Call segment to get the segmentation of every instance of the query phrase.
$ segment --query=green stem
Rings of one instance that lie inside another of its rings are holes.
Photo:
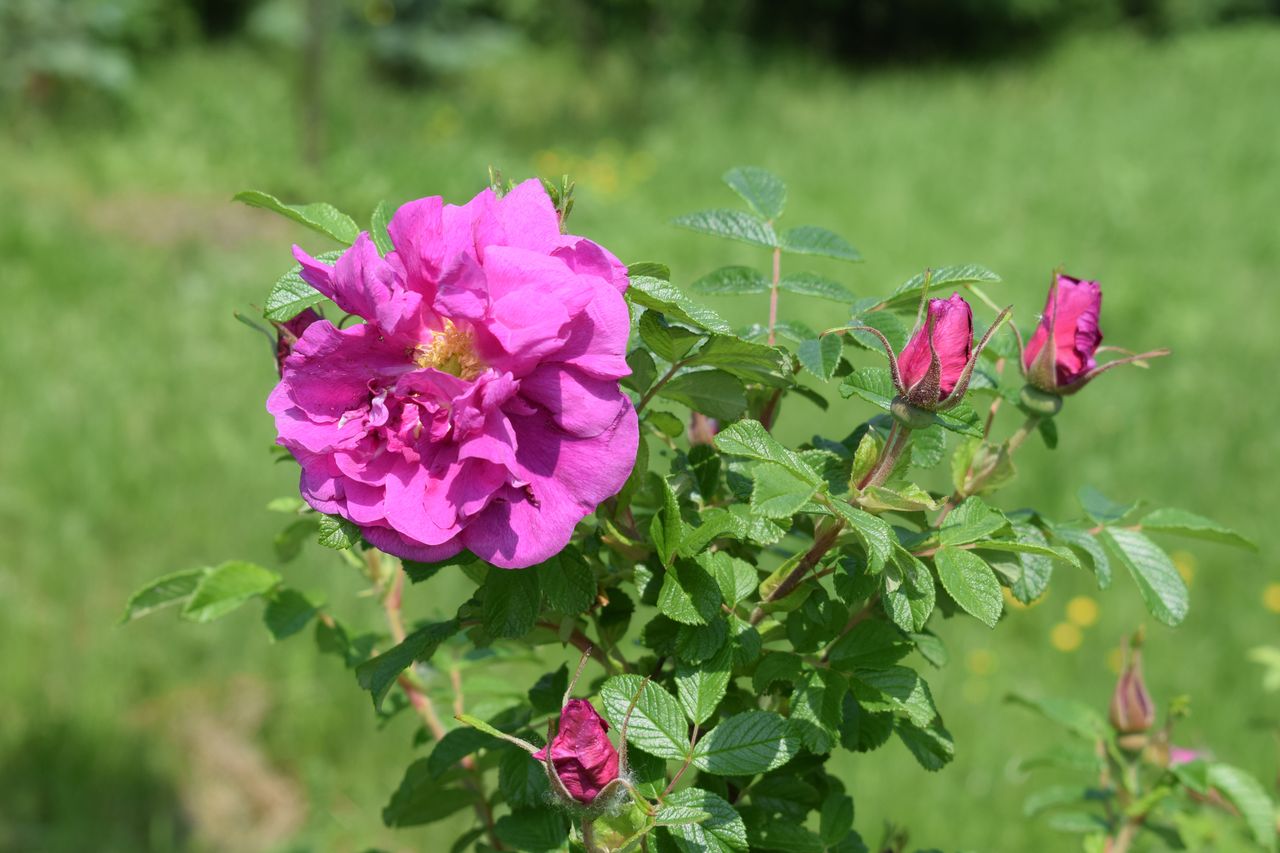
[[[646,391],[636,406],[637,414],[641,413],[647,405],[661,388],[674,377],[679,368],[683,366],[683,360],[672,364],[669,370]]]
[[[871,471],[856,485],[859,490],[880,485],[889,477],[902,453],[909,443],[911,430],[895,420],[891,428],[879,458]]]

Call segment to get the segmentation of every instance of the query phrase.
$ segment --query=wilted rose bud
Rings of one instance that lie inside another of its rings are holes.
[[[311,324],[322,319],[321,315],[310,307],[284,323],[276,323],[277,338],[276,358],[278,371],[282,376],[284,362],[291,352],[298,339]]]
[[[589,806],[609,784],[619,778],[619,755],[607,735],[609,725],[586,699],[570,699],[562,709],[557,732],[550,744],[551,763],[564,789],[574,800]],[[547,751],[545,747],[534,754],[534,758],[546,763]]]
[[[715,436],[719,431],[719,421],[697,412],[693,412],[688,429],[688,438],[691,446],[701,444],[711,445]]]
[[[1099,366],[1095,355],[1102,350],[1116,350],[1111,347],[1100,347],[1102,339],[1099,323],[1102,296],[1099,282],[1079,279],[1059,273],[1055,275],[1040,322],[1023,351],[1022,362],[1028,383],[1038,390],[1056,395],[1073,394],[1102,372],[1115,366],[1169,354],[1166,349],[1136,355],[1128,353],[1123,357]]]
[[[1141,735],[1154,726],[1156,710],[1143,678],[1141,662],[1141,649],[1135,647],[1131,651],[1115,687],[1110,705],[1109,716],[1113,728],[1122,735]]]

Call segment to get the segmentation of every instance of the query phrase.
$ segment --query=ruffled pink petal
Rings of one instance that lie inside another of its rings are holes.
[[[379,526],[368,526],[362,528],[363,537],[373,546],[385,552],[405,559],[428,563],[441,561],[454,557],[463,550],[463,545],[459,537],[438,545],[427,545],[390,528]]]
[[[281,384],[288,392],[289,398],[314,420],[339,420],[349,411],[365,408],[370,400],[370,383],[393,382],[400,375],[414,368],[403,343],[386,338],[378,329],[370,325],[356,325],[340,330],[327,321],[320,321],[308,327],[285,362],[285,372]]]
[[[435,297],[435,287],[445,263],[443,238],[444,226],[442,217],[443,203],[441,197],[435,196],[406,203],[397,210],[388,225],[388,233],[395,250],[393,254],[405,271],[406,287],[422,295],[429,304]]]
[[[520,392],[522,396],[540,406],[550,413],[558,426],[579,438],[588,438],[598,435],[615,423],[623,407],[631,406],[630,400],[619,388],[617,381],[586,376],[577,369],[562,364],[548,363],[541,365],[521,381]]]
[[[572,270],[580,274],[597,276],[612,284],[619,292],[624,292],[628,285],[627,267],[612,254],[597,244],[587,239],[570,235],[561,235],[559,239],[560,246],[552,252],[552,256],[563,259]]]
[[[631,373],[626,361],[626,349],[630,331],[630,315],[621,293],[596,279],[586,278],[582,281],[591,282],[591,299],[579,314],[572,318],[566,330],[567,334],[564,344],[548,361],[566,363],[593,377],[616,380]]]

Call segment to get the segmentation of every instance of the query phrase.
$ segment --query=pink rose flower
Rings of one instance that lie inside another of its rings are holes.
[[[1132,648],[1129,659],[1119,677],[1113,692],[1109,708],[1109,718],[1114,729],[1120,734],[1140,734],[1150,729],[1155,724],[1156,710],[1143,678],[1141,652],[1139,648]]]
[[[277,334],[276,361],[279,375],[283,376],[284,362],[307,327],[313,323],[322,319],[321,315],[311,308],[307,308],[293,318],[283,323],[276,324]]]
[[[340,329],[324,319],[308,325],[284,362],[282,378],[267,400],[282,443],[302,465],[301,494],[317,511],[344,517],[359,527],[367,541],[390,554],[419,561],[439,561],[467,549],[496,566],[529,567],[561,551],[579,521],[621,488],[633,467],[638,441],[637,415],[617,380],[629,373],[624,356],[631,321],[622,294],[628,284],[624,265],[592,241],[561,233],[556,212],[538,181],[527,181],[500,198],[487,189],[464,206],[447,205],[437,196],[411,202],[398,209],[388,228],[394,250],[383,258],[366,232],[330,267],[293,248],[304,279],[344,310],[367,321]]]
[[[959,293],[953,293],[949,299],[930,299],[924,325],[917,329],[900,354],[897,362],[902,384],[909,391],[925,380],[929,372],[932,358],[931,344],[941,366],[936,389],[931,389],[932,402],[944,399],[954,390],[969,364],[973,341],[973,318],[971,308]]]
[[[1023,352],[1023,363],[1029,378],[1038,387],[1048,392],[1066,391],[1086,381],[1087,375],[1097,367],[1096,354],[1102,339],[1099,323],[1102,294],[1098,282],[1077,279],[1059,273],[1050,289],[1041,320]],[[1036,361],[1051,340],[1051,345],[1038,366]]]
[[[552,764],[563,786],[574,799],[584,804],[591,804],[605,787],[619,777],[619,755],[607,735],[609,725],[586,699],[571,699],[562,709],[557,732],[550,745]],[[534,758],[545,762],[547,753],[545,747],[534,754]]]

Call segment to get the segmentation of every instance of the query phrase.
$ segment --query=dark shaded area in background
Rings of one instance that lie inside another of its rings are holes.
[[[517,42],[561,48],[588,56],[604,50],[625,52],[654,67],[731,54],[752,56],[762,50],[808,53],[858,65],[975,60],[1019,55],[1041,49],[1067,33],[1125,26],[1155,36],[1280,13],[1280,0],[792,0],[784,4],[763,0],[550,0],[541,3],[516,0],[8,0],[0,9],[0,101],[33,102],[42,107],[126,96],[145,59],[196,42],[246,35],[287,50],[299,50],[316,34],[315,20],[362,43],[370,61],[401,82],[416,83],[483,63]]]

